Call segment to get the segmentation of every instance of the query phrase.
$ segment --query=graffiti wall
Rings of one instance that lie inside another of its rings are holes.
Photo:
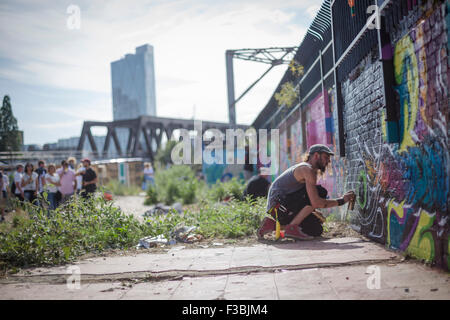
[[[307,148],[315,144],[327,144],[326,124],[325,117],[325,107],[324,94],[321,92],[309,103],[307,107],[305,112],[306,116],[305,122],[306,126],[306,136]]]
[[[290,135],[288,135],[288,130],[286,130],[286,126],[284,125],[282,130],[280,130],[280,143],[279,145],[280,151],[279,155],[280,159],[279,168],[279,173],[283,172],[292,165],[290,147],[291,142],[290,137]]]
[[[210,164],[203,160],[202,168],[202,172],[205,180],[208,184],[213,184],[218,181],[225,182],[234,178],[240,179],[244,179],[244,165],[240,164],[227,164],[225,160],[221,163],[212,163]],[[240,149],[236,148],[235,152],[234,159],[237,159],[239,152],[239,156],[244,156],[245,151]],[[224,148],[223,153],[223,157],[222,159],[226,159],[226,151]],[[212,156],[214,156],[214,151],[212,151]]]
[[[347,80],[342,86],[345,109],[345,129],[347,133],[346,150],[348,150],[347,163],[343,165],[348,175],[346,187],[357,191],[357,207],[353,214],[354,223],[361,227],[361,232],[391,248],[400,250],[418,258],[434,262],[448,269],[449,263],[449,197],[450,171],[448,131],[448,94],[449,82],[448,47],[445,4],[431,12],[427,12],[425,17],[392,43],[395,87],[399,109],[399,134],[400,138],[398,143],[386,143],[385,112],[383,108],[380,79],[382,74],[380,63],[374,56],[367,58],[358,68],[361,72],[359,76],[352,80]],[[373,85],[367,86],[367,81]],[[357,96],[362,92],[361,98]]]
[[[302,156],[304,152],[303,144],[303,140],[302,123],[301,113],[299,113],[298,119],[294,121],[294,122],[291,126],[291,158],[293,163],[298,163],[302,161]]]

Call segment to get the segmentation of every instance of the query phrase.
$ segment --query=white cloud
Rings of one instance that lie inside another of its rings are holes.
[[[110,63],[134,51],[137,46],[147,43],[154,45],[156,79],[157,113],[161,116],[192,116],[192,106],[196,104],[196,116],[205,120],[227,121],[227,105],[225,59],[225,49],[254,48],[281,46],[297,46],[311,21],[300,24],[294,20],[295,15],[305,12],[311,14],[319,8],[316,1],[299,1],[289,0],[282,2],[269,0],[255,1],[251,0],[243,1],[148,1],[130,2],[114,0],[80,1],[73,2],[81,8],[81,30],[68,30],[66,24],[68,2],[40,1],[38,5],[30,1],[3,2],[0,6],[0,36],[3,44],[0,48],[0,59],[7,59],[8,63],[0,63],[0,77],[28,84],[48,86],[56,88],[92,91],[110,94]],[[265,105],[286,69],[278,66],[281,71],[273,71],[238,104],[238,120],[250,123]],[[236,97],[265,70],[266,66],[248,62],[235,62]],[[76,119],[91,120],[90,116],[100,117],[106,113],[102,107],[98,114],[86,112]],[[76,113],[69,116],[77,117]]]

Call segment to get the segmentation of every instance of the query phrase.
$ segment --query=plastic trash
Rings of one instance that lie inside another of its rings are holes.
[[[155,237],[146,237],[139,240],[139,243],[137,247],[143,247],[147,249],[152,247],[156,247],[159,244],[169,244],[169,242],[164,235],[159,235]]]
[[[175,203],[171,206],[164,205],[163,203],[158,203],[158,204],[151,206],[149,210],[148,210],[142,215],[145,217],[149,217],[149,216],[166,214],[170,212],[171,211],[175,211],[179,213],[183,212],[181,203]]]
[[[189,243],[191,243],[199,241],[203,238],[202,237],[201,235],[195,233],[195,230],[198,228],[194,226],[188,226],[180,225],[175,227],[175,228],[171,233],[171,237],[175,239],[180,242]]]

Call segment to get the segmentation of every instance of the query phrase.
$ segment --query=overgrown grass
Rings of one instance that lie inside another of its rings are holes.
[[[19,267],[39,265],[54,265],[68,262],[83,254],[99,252],[109,249],[125,249],[135,245],[139,239],[149,233],[149,226],[141,223],[131,215],[125,214],[101,197],[97,197],[86,201],[75,199],[54,211],[48,216],[46,210],[28,203],[21,204],[16,210],[27,212],[28,215],[16,215],[10,225],[4,224],[0,230],[0,263],[10,267]]]
[[[142,191],[141,187],[133,185],[128,186],[124,184],[117,180],[110,180],[104,187],[104,189],[110,192],[114,195],[119,196],[133,196],[138,195]]]
[[[147,197],[145,201],[146,205],[154,204],[159,202],[163,202],[169,205],[177,201],[178,201],[184,204],[191,204],[196,201],[197,191],[199,187],[199,182],[196,178],[195,173],[189,166],[177,165],[165,170],[159,170],[155,172],[155,186],[150,186],[147,191]]]
[[[147,190],[147,196],[145,202],[146,205],[155,204],[159,202],[163,202],[168,205],[170,205],[177,201],[186,204],[191,204],[200,201],[222,201],[228,198],[242,200],[245,186],[244,182],[234,178],[226,182],[218,182],[210,187],[203,181],[198,181],[193,170],[188,166],[172,166],[171,168],[155,172],[155,186],[150,186]]]
[[[169,239],[171,233],[177,225],[198,226],[197,232],[207,238],[237,238],[254,235],[265,214],[265,198],[254,201],[246,200],[242,201],[232,200],[225,204],[215,203],[208,201],[201,202],[195,210],[188,210],[181,214],[172,211],[166,215],[152,217],[142,223],[132,216],[124,213],[111,202],[105,201],[100,195],[88,201],[76,199],[57,209],[48,216],[46,210],[26,203],[16,209],[18,213],[12,221],[0,225],[0,269],[46,265],[56,265],[70,262],[87,253],[98,253],[110,249],[128,249],[134,247],[142,237],[164,235]]]
[[[243,201],[231,200],[226,203],[214,203],[209,201],[203,202],[199,205],[198,210],[187,210],[181,215],[173,211],[164,216],[154,217],[146,221],[153,234],[164,234],[167,238],[170,237],[170,233],[177,225],[182,224],[186,226],[194,226],[198,227],[197,232],[207,238],[237,238],[254,235],[261,222],[265,215],[266,200],[263,198],[252,200],[247,199]]]

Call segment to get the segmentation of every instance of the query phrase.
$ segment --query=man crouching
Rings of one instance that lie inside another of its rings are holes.
[[[319,236],[323,231],[320,220],[316,216],[311,214],[316,208],[329,208],[343,205],[349,201],[354,199],[355,195],[353,191],[347,192],[343,197],[336,199],[326,199],[327,193],[326,189],[317,184],[317,171],[324,172],[330,161],[330,156],[335,154],[326,146],[321,144],[317,144],[310,147],[308,157],[306,161],[295,165],[289,168],[279,176],[275,180],[270,187],[267,204],[267,209],[274,218],[275,214],[273,208],[277,208],[277,214],[278,220],[285,230],[285,237],[293,238],[303,240],[310,240],[315,236]],[[264,218],[261,226],[256,233],[261,240],[265,234],[275,230],[275,220],[268,218]]]

